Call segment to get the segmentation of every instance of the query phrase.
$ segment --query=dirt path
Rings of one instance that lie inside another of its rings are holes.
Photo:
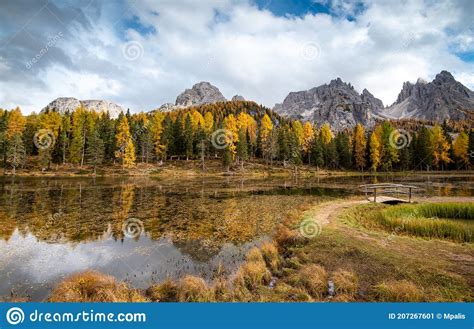
[[[314,214],[317,221],[322,225],[326,225],[334,218],[343,210],[351,207],[356,205],[365,204],[370,201],[364,200],[339,200],[337,201],[331,202],[318,206]]]

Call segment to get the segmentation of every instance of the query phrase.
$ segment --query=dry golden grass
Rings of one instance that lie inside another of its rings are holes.
[[[309,264],[304,266],[296,273],[289,278],[291,284],[295,286],[305,288],[308,293],[313,297],[320,300],[324,297],[328,290],[328,276],[325,270],[322,266],[315,264]]]
[[[281,225],[277,230],[275,234],[275,241],[282,249],[298,245],[303,243],[304,239],[298,232],[294,230],[290,230],[287,226]]]
[[[265,262],[261,261],[257,262],[248,262],[243,264],[239,269],[234,280],[234,286],[240,287],[244,287],[251,291],[256,289],[260,286],[269,283],[271,279],[271,274],[266,267]]]
[[[220,276],[219,278],[215,280],[212,289],[213,294],[216,301],[232,301],[232,296],[231,292],[229,288],[229,282]]]
[[[201,278],[196,277],[188,275],[179,281],[177,289],[177,300],[180,302],[206,302],[213,301],[213,296],[212,291],[207,285],[205,281]]]
[[[400,281],[390,281],[379,284],[374,287],[377,299],[384,302],[419,302],[423,300],[423,294],[421,290],[414,283],[404,280]]]
[[[153,285],[147,289],[146,294],[152,301],[161,302],[175,302],[177,299],[177,294],[178,288],[176,283],[169,279],[168,279],[161,283]]]
[[[266,264],[269,269],[274,272],[278,271],[280,269],[281,263],[279,254],[278,249],[275,243],[273,242],[267,242],[262,245],[260,249]]]
[[[262,253],[258,248],[254,247],[246,254],[246,258],[247,262],[264,262],[264,259]]]
[[[106,275],[93,271],[87,271],[85,272],[72,275],[61,282],[53,291],[49,299],[52,302],[144,302],[148,300],[136,290],[130,289],[123,283],[119,283],[111,276]]]
[[[340,269],[333,273],[332,277],[335,287],[335,291],[336,295],[342,295],[355,296],[357,292],[358,288],[358,279],[356,275],[352,272]]]

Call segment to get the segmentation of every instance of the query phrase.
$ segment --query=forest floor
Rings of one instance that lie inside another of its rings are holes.
[[[243,167],[239,165],[235,165],[228,171],[223,167],[220,159],[211,159],[205,161],[205,166],[203,171],[201,162],[198,160],[169,160],[161,164],[157,163],[138,163],[135,167],[123,169],[119,164],[112,164],[105,166],[98,167],[95,173],[93,167],[84,165],[84,166],[73,165],[67,164],[63,165],[53,164],[49,170],[40,170],[38,165],[36,165],[30,161],[28,166],[16,170],[15,176],[77,177],[139,176],[149,176],[161,178],[177,177],[182,178],[207,177],[226,177],[230,176],[259,178],[272,177],[290,177],[296,175],[300,177],[343,176],[381,175],[382,176],[389,174],[394,176],[399,175],[415,174],[428,175],[444,175],[457,176],[472,175],[474,171],[406,171],[380,172],[376,173],[369,171],[339,170],[333,170],[319,169],[313,166],[302,165],[296,168],[289,164],[284,165],[282,162],[275,162],[268,164],[260,160],[246,162]],[[10,176],[14,174],[11,169],[6,169],[2,174]]]

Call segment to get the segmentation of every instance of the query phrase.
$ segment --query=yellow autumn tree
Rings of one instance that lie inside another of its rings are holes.
[[[166,145],[162,142],[163,125],[163,121],[165,117],[164,113],[159,111],[155,111],[152,116],[151,123],[150,131],[152,135],[153,142],[155,154],[161,160],[166,151]]]
[[[204,125],[203,127],[206,134],[207,135],[211,135],[213,131],[214,127],[214,118],[212,113],[210,112],[206,112],[204,116]]]
[[[436,169],[443,168],[444,164],[448,164],[452,161],[449,156],[450,145],[445,136],[442,129],[440,125],[435,125],[431,131],[431,141],[433,160],[433,164]]]
[[[364,127],[359,123],[355,127],[354,133],[353,144],[354,154],[354,158],[356,167],[360,170],[364,169],[366,165],[366,154],[367,140],[366,140]]]
[[[243,131],[244,132],[249,135],[250,140],[248,141],[252,144],[256,144],[257,130],[257,124],[253,117],[247,113],[242,111],[238,114],[237,119],[237,123],[238,129]]]
[[[303,145],[304,139],[304,129],[302,124],[301,121],[297,120],[296,120],[292,122],[292,127],[294,135],[297,139],[298,144],[301,146]]]
[[[135,149],[130,131],[128,120],[126,116],[122,116],[117,128],[116,139],[116,145],[118,146],[118,150],[115,152],[116,158],[120,159],[122,163],[122,168],[130,168],[134,166],[136,158]]]
[[[375,131],[371,134],[369,144],[370,151],[371,169],[375,172],[380,165],[381,161],[381,144],[380,137]]]
[[[321,128],[320,130],[320,134],[322,142],[324,145],[328,145],[332,140],[334,136],[331,130],[329,123],[324,123]]]
[[[25,128],[26,123],[26,119],[23,116],[20,109],[17,107],[16,109],[12,110],[9,114],[8,119],[8,123],[7,127],[6,134],[7,139],[12,139],[15,135],[20,134],[22,134]]]
[[[192,110],[191,113],[191,124],[193,132],[196,132],[197,128],[200,127],[204,128],[205,126],[205,122],[204,118],[201,114],[201,113],[195,110]]]
[[[263,156],[267,161],[271,152],[271,134],[273,129],[273,125],[271,120],[269,116],[265,114],[261,121],[260,129],[259,133]]]
[[[24,163],[26,157],[26,153],[23,141],[22,135],[24,130],[25,130],[26,120],[23,116],[20,109],[17,107],[16,109],[11,111],[8,120],[6,133],[7,141],[7,148],[6,159],[8,163],[12,166],[14,175],[16,172],[16,168]]]
[[[227,147],[231,155],[233,160],[235,159],[236,151],[236,145],[238,141],[238,134],[239,130],[237,124],[237,122],[233,114],[229,114],[224,120],[223,126],[226,131],[225,138]]]
[[[469,148],[469,137],[465,132],[461,132],[457,138],[456,139],[453,146],[453,151],[454,155],[463,166],[467,168],[469,164],[469,156],[468,152]]]
[[[310,152],[314,138],[314,130],[312,125],[309,121],[304,124],[303,131],[303,150],[306,154],[310,153]]]

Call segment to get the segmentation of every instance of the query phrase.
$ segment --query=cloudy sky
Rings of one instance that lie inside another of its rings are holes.
[[[154,109],[167,102],[174,102],[179,93],[200,81],[208,81],[217,86],[228,99],[237,94],[270,107],[284,99],[288,92],[308,89],[340,77],[361,92],[365,87],[386,104],[393,104],[404,81],[415,81],[419,76],[430,81],[442,69],[450,71],[457,80],[474,90],[474,1],[407,1],[283,0],[202,0],[126,0],[112,1],[84,0],[80,1],[50,0],[2,0],[0,4],[0,107],[9,109],[19,105],[25,113],[40,110],[56,97],[69,96],[81,99],[106,99],[117,103],[135,112]]]

